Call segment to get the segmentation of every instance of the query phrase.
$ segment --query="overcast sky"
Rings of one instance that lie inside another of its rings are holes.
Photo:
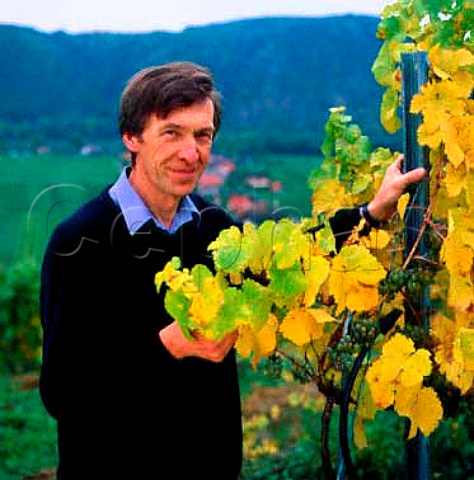
[[[0,12],[0,23],[16,24],[29,26],[45,31],[64,30],[70,32],[99,31],[130,32],[143,32],[157,30],[178,31],[188,26],[230,21],[238,19],[265,16],[316,16],[346,13],[367,14],[379,16],[384,6],[393,0],[19,0],[18,0],[6,0],[2,5]]]

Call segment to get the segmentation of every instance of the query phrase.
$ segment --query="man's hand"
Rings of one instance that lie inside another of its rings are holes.
[[[380,221],[389,220],[396,212],[398,201],[401,195],[405,193],[409,184],[418,182],[427,178],[427,171],[423,168],[417,168],[403,174],[401,168],[403,160],[403,155],[399,155],[396,159],[387,169],[380,187],[372,201],[368,204],[367,208],[371,216]]]
[[[233,347],[238,336],[238,332],[232,332],[219,341],[215,341],[207,339],[199,332],[193,332],[193,340],[188,340],[184,335],[180,327],[177,322],[173,322],[159,332],[159,336],[165,348],[169,351],[171,355],[178,359],[191,356],[202,358],[217,363],[222,361]]]

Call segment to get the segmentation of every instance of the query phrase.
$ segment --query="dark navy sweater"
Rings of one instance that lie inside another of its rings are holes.
[[[242,456],[241,406],[235,352],[231,352],[221,364],[194,358],[175,360],[159,341],[158,332],[173,320],[164,309],[163,293],[158,294],[154,285],[154,276],[174,256],[179,256],[186,268],[202,262],[212,268],[212,261],[206,246],[234,222],[224,211],[193,195],[193,200],[201,212],[196,221],[185,224],[174,235],[155,228],[130,236],[120,211],[105,190],[59,225],[52,236],[44,257],[42,272],[41,311],[44,334],[43,362],[39,390],[47,410],[57,421],[61,479],[105,479],[236,480],[240,471]]]

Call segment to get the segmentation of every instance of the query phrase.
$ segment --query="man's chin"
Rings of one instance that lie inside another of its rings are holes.
[[[189,183],[178,185],[174,187],[173,191],[176,196],[182,197],[186,196],[190,194],[196,189],[197,185],[197,183],[192,182],[194,183]]]

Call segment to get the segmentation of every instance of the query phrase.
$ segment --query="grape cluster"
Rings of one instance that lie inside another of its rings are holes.
[[[267,357],[265,362],[264,369],[266,376],[272,379],[277,379],[281,378],[283,369],[283,360],[282,356],[277,353],[275,353]]]
[[[335,369],[341,371],[348,371],[352,368],[354,361],[360,353],[362,347],[371,344],[375,339],[379,332],[378,325],[373,318],[361,316],[363,317],[353,319],[350,326],[349,332],[341,337],[337,343],[327,346],[326,349],[328,360]]]
[[[394,297],[396,293],[402,290],[402,289],[407,283],[410,277],[408,272],[399,267],[394,267],[389,271],[384,279],[380,282],[379,287],[379,292],[382,296],[386,296],[389,301]]]
[[[431,282],[433,278],[435,271],[429,268],[418,268],[412,271],[411,270],[411,275],[407,283],[406,289],[407,293],[410,297],[416,297],[421,295],[425,289]]]
[[[377,323],[375,322],[373,318],[363,316],[363,317],[358,318],[352,323],[351,328],[351,335],[354,339],[357,344],[362,345],[367,344],[371,344],[375,339],[379,332],[379,328]]]
[[[426,268],[418,267],[410,269],[403,269],[399,267],[395,267],[390,270],[385,278],[379,283],[379,293],[390,301],[394,297],[397,292],[401,291],[411,298],[420,296],[433,279],[436,269],[425,267]]]
[[[338,342],[332,345],[326,346],[327,358],[333,369],[343,372],[348,372],[352,367],[353,363],[359,352],[360,347],[359,346],[350,335],[345,335],[340,338]]]
[[[266,358],[264,366],[264,371],[266,376],[274,380],[280,380],[283,376],[283,372],[290,372],[294,381],[301,384],[305,384],[313,380],[314,375],[310,365],[307,360],[301,362],[289,357],[285,358],[285,356],[279,353],[275,353]]]
[[[304,385],[311,381],[313,379],[313,375],[311,369],[306,365],[294,365],[292,369],[292,372],[294,380],[300,384]]]

